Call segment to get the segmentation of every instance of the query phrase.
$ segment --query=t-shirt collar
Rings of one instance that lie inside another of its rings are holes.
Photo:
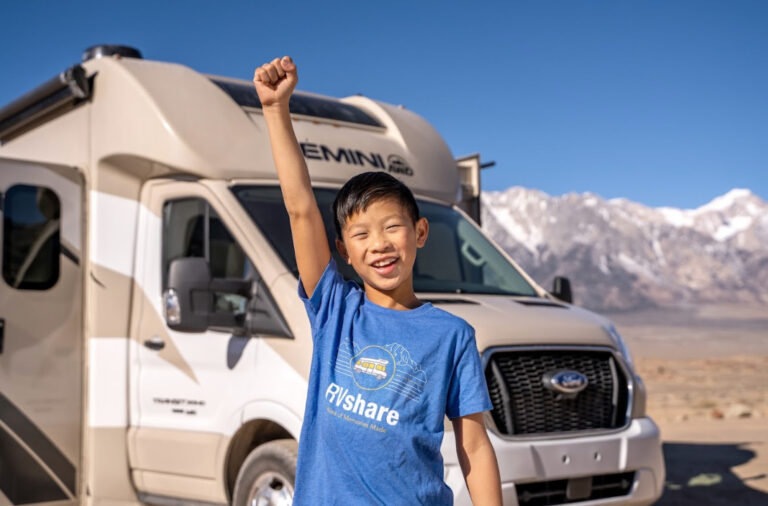
[[[402,310],[387,308],[371,301],[368,297],[364,290],[362,290],[364,295],[364,302],[362,306],[363,309],[375,312],[379,314],[401,317],[412,317],[419,316],[430,310],[434,306],[429,302],[423,301],[422,305],[416,308],[407,310]]]

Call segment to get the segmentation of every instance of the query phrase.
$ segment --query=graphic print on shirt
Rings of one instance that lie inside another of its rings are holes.
[[[384,389],[390,390],[412,401],[419,401],[427,382],[427,376],[419,364],[412,359],[408,350],[401,344],[393,343],[382,346],[371,345],[362,348],[355,345],[350,346],[348,339],[340,347],[336,362],[335,371],[339,374],[351,376],[356,386],[364,390],[370,391]]]

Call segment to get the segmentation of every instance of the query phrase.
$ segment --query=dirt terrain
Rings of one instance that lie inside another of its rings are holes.
[[[665,491],[658,505],[714,505],[719,504],[768,505],[768,308],[711,306],[670,311],[647,311],[640,313],[609,315],[627,341],[649,394],[648,411],[661,428],[667,469]]]

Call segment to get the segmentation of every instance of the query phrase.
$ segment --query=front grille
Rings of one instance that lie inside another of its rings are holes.
[[[634,482],[634,472],[599,475],[584,478],[556,480],[515,485],[520,506],[541,506],[577,503],[582,501],[595,500],[628,495]],[[581,486],[577,487],[572,482],[569,488],[569,481],[574,482],[579,481]],[[580,488],[583,493],[575,494],[575,490]]]
[[[583,431],[618,428],[625,424],[628,401],[627,380],[612,353],[608,351],[586,350],[510,350],[494,352],[490,357],[485,372],[490,396],[493,403],[492,417],[498,432],[505,435],[527,435]],[[586,376],[588,380],[588,386],[573,398],[567,398],[544,387],[543,375],[560,370],[575,370]]]

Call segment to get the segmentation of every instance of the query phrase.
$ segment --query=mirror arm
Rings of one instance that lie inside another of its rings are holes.
[[[213,278],[203,289],[213,292],[231,294],[246,297],[251,297],[252,293],[252,286],[255,282],[254,281],[237,279],[221,278]]]
[[[207,314],[207,319],[209,328],[225,329],[228,331],[234,331],[238,334],[237,330],[244,331],[245,319],[245,315],[235,315],[228,313],[214,313],[216,312]]]

